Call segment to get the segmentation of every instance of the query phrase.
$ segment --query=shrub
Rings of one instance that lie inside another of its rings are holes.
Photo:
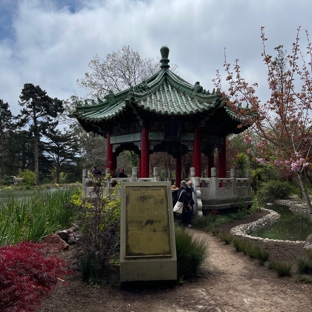
[[[244,251],[246,242],[246,240],[235,237],[235,238],[232,239],[232,243],[236,250],[237,251]]]
[[[192,221],[193,228],[194,227],[199,229],[203,229],[209,232],[210,231],[212,231],[214,226],[213,225],[215,219],[212,215],[208,214],[204,216],[195,216]]]
[[[270,261],[268,266],[270,269],[274,269],[278,274],[280,277],[289,276],[291,275],[292,264],[287,262],[274,261]]]
[[[93,284],[101,284],[106,282],[107,279],[110,283],[114,279],[117,272],[114,264],[119,256],[120,242],[120,209],[121,203],[120,198],[113,199],[111,196],[103,196],[103,185],[107,177],[99,177],[93,185],[93,191],[96,197],[91,200],[81,203],[81,194],[77,195],[72,198],[72,203],[80,206],[78,216],[80,223],[80,227],[83,233],[78,243],[83,253],[80,263],[80,268],[82,271],[82,279]]]
[[[77,189],[71,188],[72,189],[59,190],[52,192],[40,193],[36,194],[32,197],[19,200],[14,199],[14,197],[10,198],[6,203],[2,205],[0,212],[0,244],[3,245],[15,244],[24,241],[40,241],[45,235],[53,233],[58,230],[70,225],[75,219],[75,207],[67,205],[73,193],[77,192]]]
[[[257,194],[260,199],[264,202],[272,202],[277,199],[283,199],[287,198],[294,192],[294,188],[286,181],[277,181],[271,180],[262,185],[260,189]]]
[[[312,275],[312,257],[310,257],[306,255],[299,257],[297,262],[298,272],[300,274],[305,274]]]
[[[223,232],[222,232],[218,234],[217,233],[218,238],[225,242],[226,244],[230,244],[231,243],[233,238],[231,234]]]
[[[177,274],[179,280],[189,278],[197,274],[200,266],[207,257],[207,251],[206,242],[196,239],[182,227],[175,227],[176,246],[177,254]]]
[[[36,185],[36,174],[34,172],[27,169],[25,169],[19,173],[19,177],[23,178],[23,183],[24,183],[29,186]]]
[[[269,258],[269,252],[262,249],[257,245],[254,244],[247,239],[235,238],[233,238],[232,241],[233,246],[235,247],[237,251],[242,251],[243,253],[251,258],[256,259],[258,260],[260,265],[263,265]]]
[[[66,262],[54,256],[43,256],[39,250],[44,245],[25,242],[14,246],[4,246],[0,247],[0,310],[4,312],[9,311],[33,311],[40,306],[40,297],[44,294],[52,290],[57,283],[59,275],[71,273],[65,269]]]

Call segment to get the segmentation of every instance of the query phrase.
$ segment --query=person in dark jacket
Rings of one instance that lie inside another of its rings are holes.
[[[186,181],[184,180],[182,180],[180,184],[180,186],[178,194],[179,201],[181,201],[184,203],[183,206],[183,211],[181,217],[182,225],[185,226],[191,227],[190,218],[191,220],[192,211],[192,207],[189,202],[189,197],[186,190],[187,186]],[[181,193],[181,197],[180,195]]]
[[[118,175],[119,178],[126,178],[127,176],[124,171],[124,168],[120,168],[120,171]]]
[[[192,184],[192,180],[188,180],[186,183],[186,191],[188,195],[189,201],[190,206],[191,204],[192,209],[188,211],[189,217],[188,223],[188,227],[191,227],[191,222],[193,214],[194,208],[194,204],[193,195],[194,189]]]
[[[94,166],[92,172],[92,174],[98,176],[96,175],[101,175],[101,171],[96,167],[98,166]]]

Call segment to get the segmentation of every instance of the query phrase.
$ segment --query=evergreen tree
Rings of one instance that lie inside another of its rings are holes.
[[[24,108],[21,111],[21,117],[20,121],[22,126],[29,125],[29,132],[31,133],[33,140],[34,166],[34,170],[36,175],[36,183],[39,184],[39,145],[41,137],[45,134],[48,128],[52,129],[56,127],[58,123],[56,119],[58,113],[63,113],[63,106],[62,101],[56,98],[53,99],[47,95],[47,92],[41,89],[40,86],[35,86],[30,83],[25,83],[20,96],[19,104]]]
[[[9,104],[4,102],[0,98],[0,160],[1,158],[0,165],[0,182],[5,174],[9,174],[6,170],[7,166],[11,163],[9,149],[11,142],[12,131],[14,130],[14,125],[13,120],[14,118],[9,108]]]
[[[49,155],[54,168],[55,168],[56,177],[56,183],[60,183],[60,174],[62,166],[66,164],[69,165],[77,165],[76,160],[79,148],[76,138],[71,131],[68,130],[63,133],[58,130],[53,130],[46,133],[48,141],[45,145],[46,146],[45,150]]]

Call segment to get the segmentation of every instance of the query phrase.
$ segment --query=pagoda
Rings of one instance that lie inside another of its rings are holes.
[[[161,54],[160,67],[159,71],[138,85],[117,93],[110,91],[103,99],[87,100],[77,103],[75,116],[81,125],[87,132],[91,131],[105,137],[107,144],[106,166],[112,173],[116,168],[117,157],[123,150],[131,150],[139,156],[139,178],[148,178],[150,174],[149,167],[149,155],[155,152],[166,152],[172,155],[176,161],[176,184],[179,185],[182,173],[181,162],[181,157],[192,150],[193,156],[193,166],[195,170],[195,176],[200,177],[202,173],[201,154],[205,155],[208,159],[208,175],[214,165],[214,150],[218,150],[218,177],[226,177],[226,137],[231,134],[237,134],[245,130],[247,126],[242,125],[242,119],[227,104],[226,98],[217,90],[209,91],[204,89],[198,81],[192,85],[170,70],[169,59],[169,50],[167,46],[160,49]]]

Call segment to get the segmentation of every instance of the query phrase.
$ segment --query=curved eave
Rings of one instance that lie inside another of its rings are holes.
[[[244,109],[246,113],[245,115],[238,116],[229,106],[225,106],[225,111],[230,118],[238,122],[245,124],[248,120],[253,119],[251,120],[256,120],[257,116],[257,114],[252,112],[252,111],[246,108],[247,109]]]
[[[189,115],[194,115],[206,112],[220,105],[222,106],[223,100],[220,94],[216,93],[210,94],[204,90],[199,85],[199,90],[172,72],[168,69],[161,69],[147,80],[136,86],[115,94],[112,92],[105,97],[106,101],[98,99],[98,103],[85,101],[85,105],[76,107],[76,114],[77,118],[89,121],[107,121],[116,117],[126,110],[127,104],[131,104],[138,107],[144,111],[151,112],[160,115],[178,116]]]
[[[91,121],[96,121],[109,120],[114,118],[122,113],[126,108],[126,101],[122,101],[109,105],[103,106],[105,105],[88,106],[80,107],[76,109],[76,114],[77,118],[86,120]]]

